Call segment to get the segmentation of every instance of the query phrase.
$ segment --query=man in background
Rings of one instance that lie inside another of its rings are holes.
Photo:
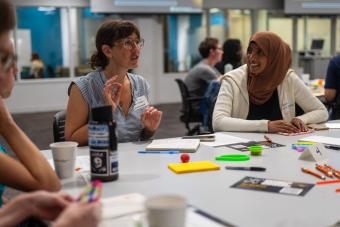
[[[187,76],[185,79],[185,83],[191,96],[203,96],[209,83],[214,80],[217,80],[220,75],[218,71],[214,66],[221,61],[223,52],[221,47],[219,44],[218,39],[209,37],[200,43],[199,48],[199,52],[203,59],[203,60],[196,65],[189,71]]]

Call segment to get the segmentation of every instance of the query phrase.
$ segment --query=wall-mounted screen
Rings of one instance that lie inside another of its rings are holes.
[[[202,4],[203,0],[91,0],[91,11],[95,13],[156,13],[154,14],[163,13],[202,13]]]
[[[285,13],[290,14],[331,14],[338,15],[340,11],[340,0],[285,0]]]

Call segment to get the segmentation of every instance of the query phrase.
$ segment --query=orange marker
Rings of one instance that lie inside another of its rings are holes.
[[[321,179],[325,180],[327,178],[323,175],[321,175],[315,172],[314,172],[311,170],[307,168],[301,168],[301,170],[305,173],[312,175]]]
[[[325,164],[324,166],[331,170],[332,171],[334,176],[340,179],[340,171],[336,170],[336,169],[329,165]]]
[[[337,187],[336,192],[340,192],[340,188],[338,188]]]
[[[326,175],[331,178],[333,178],[333,174],[331,169],[327,167],[319,165],[320,164],[316,164],[316,169],[320,171]]]

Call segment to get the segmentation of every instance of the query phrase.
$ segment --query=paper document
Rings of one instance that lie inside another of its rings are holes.
[[[338,146],[340,146],[340,138],[331,137],[319,136],[310,136],[308,137],[304,137],[306,138],[299,139],[299,141],[303,141],[314,142],[326,144]]]
[[[331,129],[340,129],[340,123],[325,123],[326,127],[330,128]]]
[[[215,141],[213,142],[201,142],[201,144],[213,147],[222,146],[232,144],[245,142],[249,142],[249,140],[247,139],[233,136],[223,133],[215,133]]]
[[[144,149],[147,150],[177,150],[183,152],[195,152],[198,148],[200,144],[200,140],[198,139],[157,139],[159,140],[154,140]]]

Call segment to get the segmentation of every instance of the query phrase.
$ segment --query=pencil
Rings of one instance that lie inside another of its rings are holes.
[[[270,143],[274,142],[272,140],[272,139],[265,135],[264,136],[264,137],[266,140],[267,141]]]
[[[316,169],[328,176],[328,177],[333,178],[333,174],[330,168],[322,166],[318,164],[316,164]]]
[[[301,170],[305,173],[312,175],[321,179],[325,180],[327,178],[323,175],[321,175],[315,172],[314,172],[311,170],[307,168],[301,168]]]
[[[331,184],[336,183],[340,183],[340,180],[338,179],[334,180],[332,180],[320,181],[316,182],[317,185]]]

